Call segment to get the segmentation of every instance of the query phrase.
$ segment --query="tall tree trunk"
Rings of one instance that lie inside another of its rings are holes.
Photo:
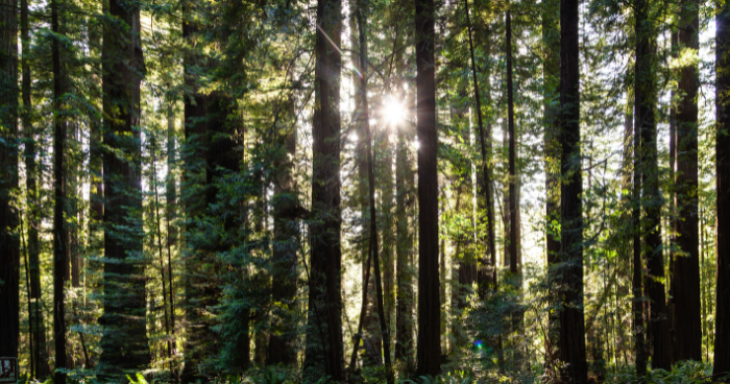
[[[64,157],[66,150],[66,124],[61,97],[65,91],[60,56],[60,45],[58,38],[54,36],[52,42],[52,55],[53,81],[54,137],[53,141],[54,159],[53,163],[54,203],[53,228],[54,282],[53,290],[54,306],[54,322],[55,364],[54,383],[65,384],[66,375],[63,369],[67,368],[66,343],[65,305],[64,293],[65,283],[68,267],[67,250],[69,245],[66,233],[65,211],[66,201],[65,187],[66,188]],[[53,33],[59,33],[59,0],[51,0],[51,25]]]
[[[682,331],[676,333],[676,348],[675,352],[677,360],[702,360],[702,341],[700,279],[699,256],[698,197],[698,108],[699,70],[696,63],[684,66],[681,70],[681,78],[679,84],[680,93],[684,96],[680,102],[677,117],[677,197],[678,214],[682,219],[677,221],[678,245],[682,253],[675,260],[675,275],[671,277],[675,287],[674,293],[676,328]],[[698,56],[699,46],[699,3],[695,0],[684,0],[681,4],[679,42],[682,47],[692,49]]]
[[[105,182],[104,239],[105,259],[112,261],[104,263],[104,313],[99,322],[105,327],[100,343],[102,351],[99,368],[103,377],[119,379],[124,373],[145,367],[151,361],[146,329],[146,301],[143,248],[142,204],[140,131],[136,128],[140,123],[140,84],[145,72],[140,36],[140,24],[139,9],[117,0],[110,0],[108,13],[120,23],[108,23],[105,28],[102,64],[104,68],[104,113],[111,117],[105,123],[104,142],[111,150],[104,152],[103,163]],[[124,153],[125,157],[119,157],[117,153]]]
[[[360,210],[361,227],[358,248],[362,260],[363,296],[362,310],[357,332],[364,347],[366,358],[362,360],[364,365],[382,365],[380,337],[376,318],[377,306],[375,300],[374,285],[370,279],[372,257],[369,251],[369,227],[368,223],[369,209],[367,162],[366,145],[365,138],[366,134],[365,125],[370,117],[364,115],[365,92],[359,88],[364,84],[360,80],[361,73],[365,71],[361,68],[359,73],[353,71],[354,96],[353,96],[355,108],[353,112],[353,120],[356,125],[358,140],[355,151],[356,161],[357,181],[356,200]],[[360,55],[367,55],[367,45],[361,51],[358,33],[350,33],[353,55],[351,59],[356,67],[360,67],[362,61]],[[357,1],[353,1],[350,6],[352,11],[350,22],[351,31],[356,31],[358,27],[356,13],[359,6]],[[350,373],[354,373],[357,356],[357,344],[353,349],[350,366]]]
[[[169,295],[170,315],[170,323],[172,350],[173,355],[177,348],[175,321],[174,291],[173,280],[172,247],[177,246],[177,225],[175,222],[177,215],[177,195],[176,178],[177,158],[176,153],[175,114],[173,108],[174,99],[169,101],[168,107],[166,139],[167,161],[166,190],[166,197],[165,214],[167,234],[166,239],[166,248]]]
[[[30,64],[28,59],[30,47],[28,0],[21,0],[21,35],[23,51],[22,62],[22,94],[23,106],[21,119],[25,136],[25,151],[26,183],[28,238],[27,252],[29,259],[29,279],[31,304],[29,320],[33,343],[33,355],[35,378],[46,378],[51,374],[47,350],[45,330],[41,300],[40,245],[39,235],[40,217],[40,200],[38,196],[37,181],[38,170],[36,160],[36,148],[35,133],[31,117],[32,105]]]
[[[410,127],[401,127],[397,132],[398,137],[396,159],[396,210],[397,254],[396,258],[397,264],[397,294],[395,359],[401,361],[405,361],[410,372],[413,361],[413,318],[412,314],[413,296],[413,273],[411,267],[413,235],[410,230],[412,223],[408,220],[409,214],[413,214],[410,204],[413,199],[412,186],[409,182],[413,173],[411,156],[408,148],[413,139],[413,133]]]
[[[481,174],[477,171],[477,199],[480,203],[479,212],[485,211],[480,218],[480,225],[487,225],[485,257],[480,259],[481,267],[477,260],[477,281],[480,298],[484,299],[487,289],[496,287],[496,270],[494,262],[496,255],[494,233],[494,217],[491,186],[491,170],[489,166],[491,159],[491,124],[487,122],[487,131],[485,136],[482,114],[481,99],[477,75],[472,34],[472,27],[470,16],[468,0],[465,0],[465,10],[467,21],[471,68],[478,123],[478,131],[482,161],[481,168]],[[487,60],[491,54],[491,44],[489,32],[486,33],[486,48]],[[490,72],[487,71],[487,100],[490,101],[490,87],[489,82]],[[489,31],[489,25],[486,30]]]
[[[17,140],[18,136],[17,117],[18,82],[17,63],[17,0],[1,0],[0,5],[0,121],[2,127],[0,133],[0,201],[0,279],[3,283],[0,287],[0,312],[4,314],[0,318],[0,356],[14,357],[18,358],[19,323],[20,303],[19,299],[20,289],[19,273],[20,267],[20,241],[16,232],[19,221],[19,214],[13,203],[11,195],[18,186],[18,167]]]
[[[412,207],[414,200],[412,177],[414,173],[412,158],[409,148],[414,138],[413,126],[408,122],[402,122],[397,132],[396,157],[396,282],[396,328],[395,359],[405,363],[406,372],[411,372],[415,369],[413,357],[413,329],[414,321],[412,313],[413,303],[413,271],[411,267],[413,256],[413,232],[409,229],[416,223],[408,218],[414,213]],[[399,78],[403,75],[405,66],[402,49],[395,52],[396,70],[396,77]],[[405,101],[405,105],[410,105],[409,100],[410,92],[399,86],[400,95]],[[399,46],[404,39],[399,35],[395,45]]]
[[[676,269],[678,266],[677,253],[675,250],[677,242],[676,233],[678,227],[676,206],[677,192],[676,188],[677,154],[678,147],[677,142],[677,109],[673,107],[677,96],[675,89],[671,89],[670,96],[673,105],[670,107],[669,126],[669,183],[668,190],[670,194],[668,212],[669,210],[668,226],[670,234],[667,245],[670,267],[669,284],[668,311],[670,318],[670,334],[672,345],[672,354],[671,359],[672,363],[677,362],[676,349],[676,335],[677,331],[676,316],[676,305],[675,300],[677,293],[677,282],[675,277],[678,273]],[[673,28],[669,30],[671,34],[670,40],[671,52],[671,56],[674,61],[678,58],[679,44],[679,31]]]
[[[561,135],[560,140],[562,148],[561,161],[561,243],[561,261],[563,265],[563,276],[562,309],[560,313],[560,338],[559,348],[562,362],[568,364],[565,370],[566,379],[575,384],[581,384],[587,382],[587,373],[583,303],[583,226],[581,197],[582,193],[582,176],[580,142],[579,37],[579,0],[561,0],[560,15],[560,104],[561,112],[560,117]]]
[[[641,232],[644,238],[644,250],[647,263],[647,274],[645,281],[650,304],[650,323],[651,343],[653,347],[652,364],[654,368],[669,369],[671,364],[669,324],[664,285],[664,267],[661,243],[660,215],[662,198],[659,192],[657,154],[657,133],[655,117],[656,92],[655,55],[655,43],[654,28],[649,6],[645,0],[640,0],[635,4],[636,61],[636,82],[635,89],[636,121],[635,128],[641,137],[639,152],[641,163],[643,197],[641,201],[645,214],[645,218],[641,226]]]
[[[370,215],[369,252],[372,258],[375,277],[376,297],[382,343],[386,374],[387,384],[394,384],[395,380],[390,351],[390,335],[383,291],[383,283],[381,277],[381,273],[377,229],[377,216],[375,204],[375,181],[373,169],[374,164],[372,143],[373,139],[368,119],[363,124],[365,129],[367,158]],[[360,79],[361,85],[359,89],[363,92],[363,116],[369,116],[367,93],[367,84],[368,78],[366,49],[367,45],[366,34],[364,27],[366,8],[362,0],[358,5],[357,12],[358,32],[360,40],[360,54],[362,74]]]
[[[438,253],[439,238],[438,221],[438,186],[437,153],[438,144],[436,119],[435,86],[435,62],[434,58],[435,38],[434,24],[435,20],[435,9],[433,0],[415,0],[416,74],[417,102],[416,106],[417,134],[419,142],[418,155],[419,254],[418,311],[417,375],[436,375],[441,372],[440,365],[441,351],[439,330],[440,322],[439,276]]]
[[[315,106],[313,128],[313,145],[312,212],[318,220],[311,227],[311,252],[308,313],[307,343],[304,367],[308,381],[316,381],[325,374],[335,381],[344,380],[342,325],[341,272],[341,251],[340,237],[341,223],[340,200],[340,115],[339,111],[340,99],[341,55],[340,48],[342,28],[341,0],[319,0],[317,4],[317,23],[315,85]]]
[[[78,178],[76,170],[80,168],[82,163],[76,154],[79,142],[79,126],[77,121],[73,121],[70,125],[67,141],[71,153],[68,154],[68,168],[70,171],[67,175],[67,187],[68,213],[69,217],[75,218],[75,223],[81,223],[78,206],[79,199],[78,190]],[[71,287],[76,288],[80,287],[80,283],[82,264],[82,259],[80,254],[78,224],[74,224],[67,227],[67,235],[69,238],[69,247],[67,251],[70,262],[70,272],[68,277],[71,283]]]
[[[163,306],[165,334],[167,349],[167,358],[169,362],[170,373],[173,371],[172,366],[172,347],[173,332],[171,332],[171,325],[170,314],[168,310],[167,282],[165,274],[165,270],[162,240],[162,231],[161,216],[159,210],[160,204],[159,199],[156,164],[157,162],[157,141],[153,133],[150,139],[151,143],[151,151],[152,155],[151,164],[151,171],[149,177],[149,184],[152,190],[154,201],[154,207],[151,208],[151,213],[154,219],[156,228],[153,238],[156,236],[156,243],[152,247],[156,246],[159,259],[160,278],[162,285]]]
[[[518,264],[518,260],[517,248],[518,244],[517,235],[517,211],[518,209],[516,197],[517,193],[516,188],[516,172],[515,168],[516,156],[516,144],[514,118],[513,83],[512,52],[512,41],[511,16],[509,8],[505,15],[505,35],[506,43],[505,50],[507,71],[506,75],[508,118],[508,168],[509,220],[509,239],[508,243],[510,262],[510,272],[515,275],[519,273],[521,268]]]
[[[631,252],[632,256],[632,292],[633,296],[632,303],[632,332],[634,339],[635,367],[637,376],[642,377],[646,374],[647,366],[647,353],[645,343],[646,334],[644,294],[643,289],[643,262],[641,254],[641,202],[641,159],[640,155],[641,139],[639,132],[633,125],[635,102],[627,101],[624,139],[628,142],[630,135],[633,135],[632,153],[633,167],[633,186],[631,192],[632,207],[631,220],[632,246]],[[631,176],[625,170],[624,185],[630,185]],[[627,170],[630,165],[627,154],[625,152],[623,167]],[[627,99],[632,99],[631,87],[627,93]],[[626,151],[629,144],[624,143]]]
[[[551,285],[557,283],[554,268],[559,261],[560,243],[555,223],[559,223],[560,217],[560,190],[559,169],[560,149],[559,145],[560,127],[559,87],[560,75],[560,39],[559,16],[560,0],[547,0],[543,1],[542,20],[543,61],[544,133],[545,182],[546,196],[545,212],[546,216],[546,256],[549,281]],[[557,313],[551,311],[549,315],[549,345],[546,363],[552,366],[556,358],[555,354],[558,341],[557,333],[559,324]]]
[[[504,119],[502,129],[503,136],[502,139],[503,154],[507,154],[507,158],[502,157],[503,167],[502,204],[503,208],[501,213],[503,225],[503,267],[511,268],[510,246],[509,241],[511,237],[511,231],[510,214],[511,210],[510,206],[509,187],[509,155],[509,130],[508,119]]]
[[[716,263],[717,267],[716,286],[715,340],[713,374],[727,376],[726,382],[730,382],[730,301],[722,298],[730,298],[730,183],[730,127],[730,108],[728,96],[730,92],[730,3],[726,2],[718,11],[716,18],[716,111],[717,120],[716,143],[716,178],[717,250]]]
[[[462,202],[458,213],[462,218],[462,226],[459,231],[460,243],[462,250],[459,256],[458,275],[458,288],[457,306],[460,316],[462,310],[466,309],[468,305],[468,296],[472,291],[472,286],[477,280],[477,261],[474,256],[474,240],[475,230],[473,216],[474,208],[472,196],[474,187],[472,180],[472,164],[467,153],[462,154],[462,171],[460,189],[459,193],[462,195]],[[461,130],[461,139],[466,145],[470,145],[470,137],[471,131],[468,120]],[[463,345],[467,342],[466,339],[456,340]],[[462,330],[460,332],[460,337],[466,337]]]

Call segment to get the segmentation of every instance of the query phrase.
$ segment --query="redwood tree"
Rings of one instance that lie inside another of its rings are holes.
[[[730,300],[726,300],[730,295],[730,184],[730,118],[730,106],[728,97],[730,93],[730,2],[726,2],[718,11],[716,18],[716,111],[717,117],[716,150],[717,256],[717,272],[716,297],[721,299],[716,301],[714,366],[713,375],[727,376],[726,382],[730,382]]]
[[[3,314],[0,318],[0,356],[18,357],[19,319],[19,281],[20,259],[20,241],[16,232],[19,221],[18,212],[12,201],[11,195],[18,186],[17,136],[17,100],[18,96],[17,81],[17,0],[1,0],[0,5],[0,202],[0,310]]]
[[[567,365],[564,372],[571,383],[582,384],[587,381],[587,372],[583,302],[583,239],[581,154],[580,145],[579,34],[579,0],[561,0],[560,16],[560,141],[562,146],[561,163],[561,249],[560,260],[563,265],[560,320],[559,349],[562,362]]]
[[[140,83],[144,75],[144,61],[140,37],[140,8],[119,0],[110,0],[109,13],[114,22],[109,21],[105,26],[102,57],[104,97],[104,111],[106,116],[103,141],[110,149],[103,153],[103,168],[105,192],[104,223],[104,249],[105,259],[110,261],[104,263],[104,313],[99,322],[105,327],[100,343],[102,350],[99,368],[103,376],[118,378],[126,371],[138,370],[150,363],[150,354],[146,325],[146,304],[143,248],[142,205],[140,125]]]
[[[438,145],[436,121],[435,70],[434,50],[435,46],[435,9],[433,0],[415,0],[416,75],[417,103],[416,102],[417,133],[419,144],[417,161],[418,165],[418,198],[419,214],[418,218],[419,254],[418,305],[417,375],[437,375],[440,371],[441,348],[440,343],[440,326],[439,267],[438,188],[437,153]]]
[[[644,213],[640,228],[644,243],[643,254],[647,264],[647,275],[645,279],[646,291],[649,297],[650,313],[650,339],[653,346],[652,367],[657,368],[670,369],[670,344],[669,325],[664,284],[664,268],[661,241],[660,216],[662,200],[659,190],[659,173],[657,159],[657,132],[655,116],[656,94],[655,52],[656,48],[655,38],[654,21],[648,1],[638,0],[635,4],[635,27],[636,41],[635,74],[635,135],[640,136],[640,144],[637,149],[640,162],[642,196],[640,200]]]
[[[679,218],[676,222],[680,253],[675,255],[672,278],[675,308],[676,347],[674,351],[677,360],[702,360],[702,334],[700,288],[698,205],[698,110],[699,69],[696,62],[691,62],[681,68],[679,87],[682,96],[676,116],[677,174],[676,204]],[[684,0],[681,4],[679,24],[679,43],[684,48],[693,50],[699,55],[699,3],[695,0]]]
[[[319,0],[317,4],[317,27],[315,54],[315,106],[312,133],[313,146],[312,203],[313,222],[311,226],[311,251],[307,329],[307,341],[304,365],[306,380],[316,381],[325,374],[333,381],[344,381],[342,321],[341,277],[342,271],[340,193],[340,130],[341,126],[340,115],[341,37],[342,27],[341,0]]]

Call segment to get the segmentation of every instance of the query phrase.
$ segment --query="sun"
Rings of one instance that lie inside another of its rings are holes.
[[[391,125],[395,125],[400,123],[406,118],[407,112],[406,108],[402,102],[391,95],[388,96],[383,99],[382,111],[383,117],[387,123]]]

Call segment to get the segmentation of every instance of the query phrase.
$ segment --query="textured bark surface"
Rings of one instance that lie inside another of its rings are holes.
[[[312,133],[313,142],[312,211],[315,219],[311,227],[311,252],[307,330],[307,337],[304,366],[305,381],[316,381],[324,375],[335,381],[344,380],[342,325],[341,273],[342,263],[341,247],[340,178],[340,95],[341,55],[340,50],[342,25],[341,0],[319,0],[317,4],[317,22],[318,26],[315,51],[316,56],[315,73],[315,106]]]
[[[12,201],[11,193],[18,188],[17,119],[18,80],[17,61],[17,0],[1,0],[0,5],[0,174],[0,282],[0,313],[4,313],[0,318],[0,356],[18,357],[19,319],[19,291],[20,245],[17,229],[19,222],[18,212]]]
[[[544,0],[543,4],[542,17],[543,66],[544,112],[544,156],[546,176],[545,180],[546,198],[545,208],[546,218],[546,255],[550,285],[557,283],[554,268],[559,260],[560,243],[557,231],[552,224],[560,221],[560,191],[559,170],[560,148],[559,144],[560,130],[559,120],[560,114],[559,96],[560,68],[560,57],[559,0]],[[550,365],[554,363],[556,348],[558,341],[558,316],[556,311],[550,311],[548,332],[550,340],[546,364]],[[553,301],[552,305],[559,304]]]
[[[67,367],[65,307],[64,288],[69,266],[68,254],[69,240],[67,236],[67,227],[65,222],[66,192],[65,167],[64,160],[66,149],[66,137],[67,123],[64,116],[61,98],[65,91],[64,86],[63,71],[61,67],[60,51],[58,39],[53,39],[52,44],[53,85],[54,133],[53,145],[54,151],[53,169],[54,201],[53,228],[53,309],[54,323],[55,364],[54,383],[65,384],[67,375],[58,369]],[[52,31],[59,34],[59,7],[58,0],[52,0],[51,5]]]
[[[439,238],[437,152],[438,143],[436,121],[434,40],[435,36],[434,26],[435,10],[433,0],[416,0],[415,7],[416,64],[417,68],[416,77],[417,99],[416,109],[417,121],[417,134],[419,142],[418,155],[418,176],[419,234],[418,325],[417,364],[416,375],[437,375],[440,371],[441,346],[439,333],[440,329],[439,266],[438,261]]]
[[[677,214],[680,219],[676,221],[679,252],[674,259],[674,274],[672,278],[675,309],[674,315],[676,334],[676,347],[674,351],[676,360],[702,360],[702,335],[699,258],[698,195],[698,109],[699,70],[697,64],[682,67],[679,85],[679,93],[683,95],[676,116],[676,142],[677,148],[676,157],[677,163],[676,198]],[[699,3],[695,0],[684,0],[681,4],[680,16],[679,43],[685,49],[693,49],[698,56],[699,44]]]
[[[715,341],[713,375],[730,375],[730,299],[730,265],[730,91],[730,3],[725,2],[724,7],[720,8],[716,17],[716,73],[717,77],[716,100],[717,113],[716,160],[717,216],[717,272],[716,297],[725,300],[716,300]],[[730,383],[730,378],[725,380]]]
[[[119,151],[106,151],[103,156],[103,168],[105,192],[104,229],[104,247],[105,259],[110,261],[104,263],[104,313],[100,320],[104,330],[100,344],[102,352],[99,362],[99,368],[103,376],[117,381],[123,378],[124,373],[144,368],[151,360],[146,330],[145,262],[142,252],[143,245],[141,168],[140,123],[140,82],[145,72],[140,36],[139,8],[130,8],[126,3],[113,0],[109,4],[109,14],[121,23],[113,25],[106,24],[103,43],[104,113],[114,118],[105,121],[103,142],[111,148]],[[126,28],[117,28],[121,24]]]
[[[561,258],[563,273],[562,309],[560,313],[560,322],[559,347],[561,360],[567,365],[564,370],[565,379],[574,384],[581,384],[587,382],[587,373],[583,300],[583,226],[581,197],[582,187],[580,139],[579,48],[579,0],[561,0],[560,15],[561,36],[560,63],[560,103],[561,111],[560,120],[561,132],[560,141],[562,146],[561,163],[561,221],[562,225],[561,242]]]
[[[641,163],[642,181],[642,193],[641,204],[644,211],[644,216],[641,222],[641,235],[644,240],[644,257],[646,261],[647,273],[645,277],[646,291],[649,298],[650,344],[653,348],[652,352],[652,367],[657,368],[669,369],[671,364],[669,322],[664,285],[664,268],[661,239],[660,216],[662,200],[659,190],[659,173],[657,160],[657,132],[655,115],[656,95],[656,83],[655,62],[656,40],[653,19],[649,14],[650,8],[645,0],[638,0],[635,6],[636,57],[635,62],[636,82],[634,91],[636,108],[635,121],[636,134],[640,136],[639,156]]]

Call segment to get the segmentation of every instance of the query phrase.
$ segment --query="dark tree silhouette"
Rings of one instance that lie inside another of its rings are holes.
[[[581,384],[587,382],[587,372],[583,302],[583,225],[581,195],[582,187],[580,137],[579,43],[579,0],[561,0],[560,13],[560,129],[560,141],[562,146],[561,163],[561,219],[562,224],[560,261],[563,265],[562,269],[563,287],[560,317],[559,349],[561,360],[566,366],[564,374],[570,383]]]
[[[435,85],[435,64],[434,55],[435,33],[434,28],[435,10],[433,0],[416,0],[415,7],[416,65],[417,69],[416,74],[417,101],[416,106],[417,124],[416,128],[419,142],[418,161],[419,253],[418,305],[417,375],[437,375],[440,371],[441,348],[440,343],[440,329],[441,319],[439,288],[439,254],[437,150],[438,144],[436,124]]]
[[[717,268],[716,301],[714,366],[713,375],[730,377],[730,301],[721,298],[730,298],[730,183],[730,137],[730,3],[726,2],[723,7],[719,8],[716,18],[716,114],[717,118],[716,151],[717,243]],[[730,382],[726,377],[725,382]]]

